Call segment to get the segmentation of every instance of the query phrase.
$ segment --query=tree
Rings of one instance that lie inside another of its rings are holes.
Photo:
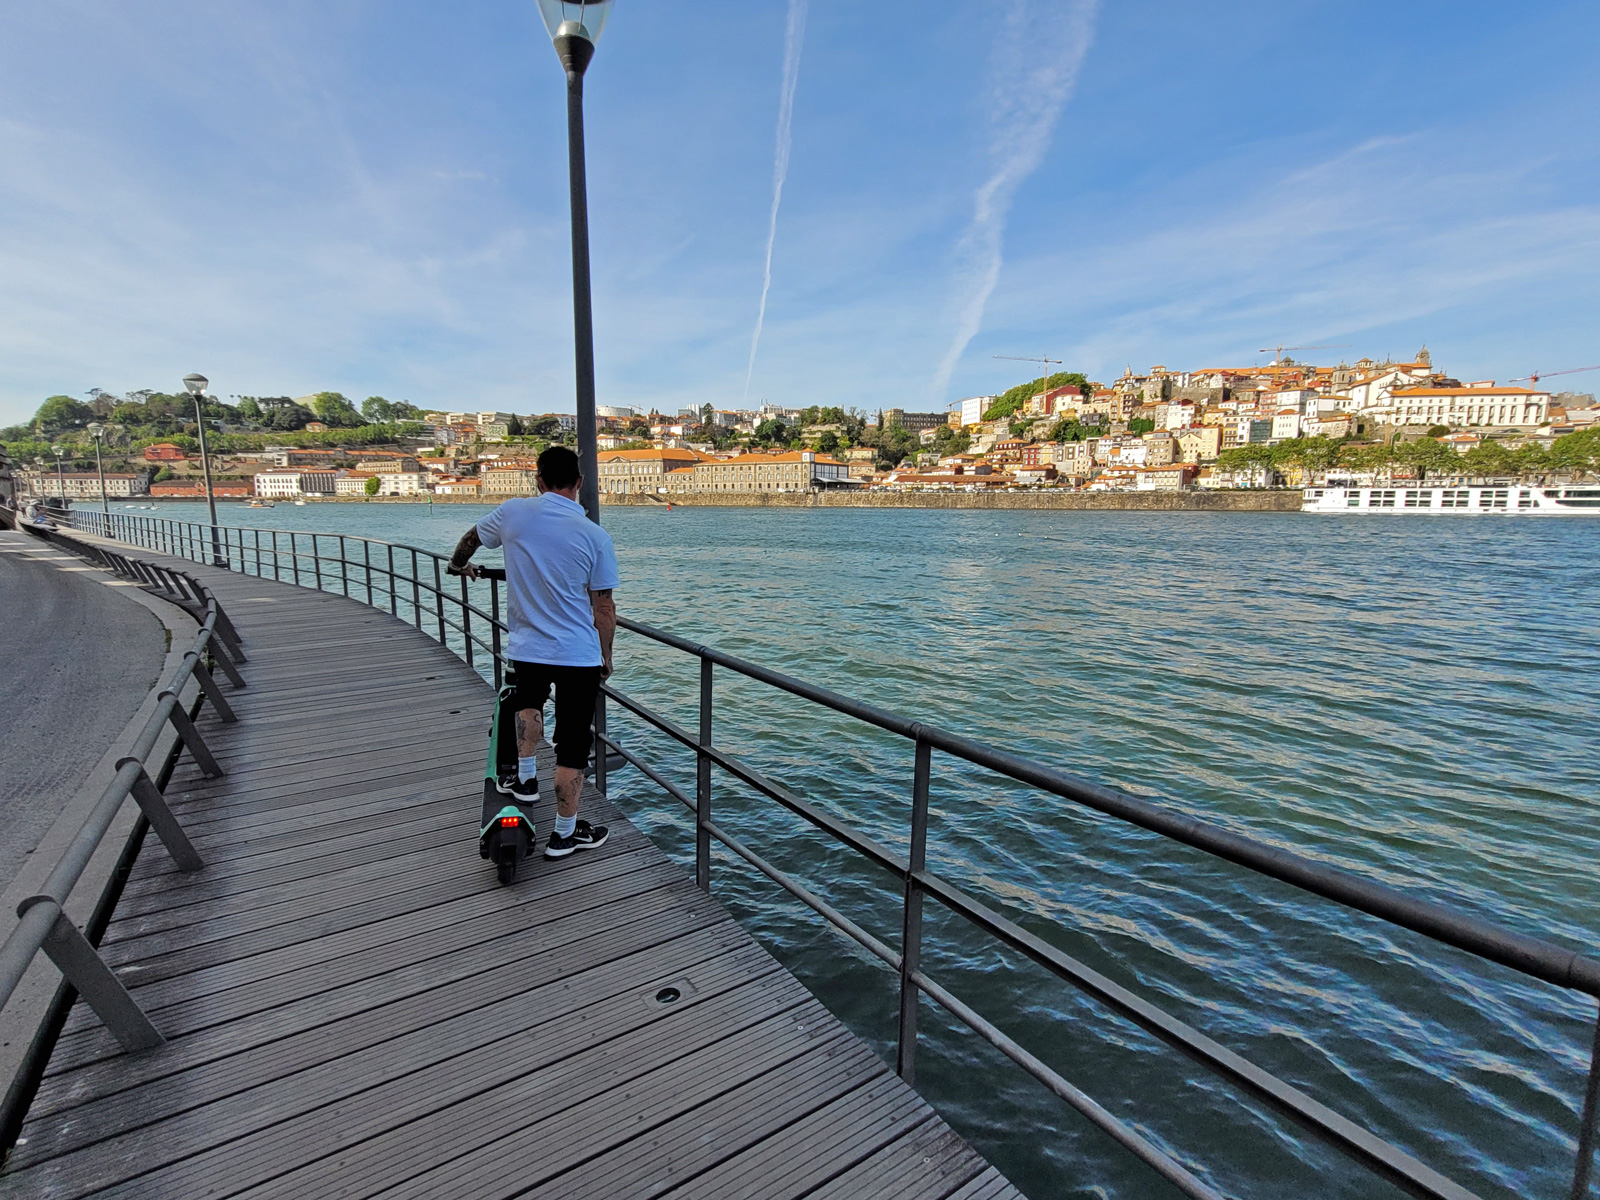
[[[780,419],[774,418],[766,418],[757,425],[753,436],[755,440],[764,443],[787,443],[789,436],[788,429]]]
[[[825,453],[831,453],[839,448],[840,440],[837,434],[831,430],[827,430],[818,437],[817,449]]]
[[[713,406],[708,402],[701,406],[700,411],[700,424],[703,426],[713,426],[714,411]]]
[[[237,409],[240,414],[248,420],[255,421],[260,419],[262,411],[255,397],[245,396],[239,398]]]
[[[1055,422],[1048,431],[1047,439],[1054,442],[1072,442],[1083,441],[1090,435],[1088,430],[1074,418],[1064,417]]]
[[[287,397],[261,397],[258,402],[261,413],[261,422],[267,429],[286,432],[303,429],[306,424],[314,418],[311,411],[295,403]]]
[[[523,424],[517,415],[512,414],[508,426],[508,436],[518,437],[523,436],[525,431]]]
[[[164,465],[155,472],[152,478],[151,482],[163,482],[174,478],[174,473],[169,466]]]
[[[350,401],[340,393],[323,391],[315,394],[310,403],[310,408],[316,419],[333,428],[355,428],[365,423],[361,415]]]
[[[1449,427],[1444,425],[1434,425],[1427,430],[1425,436],[1432,438],[1436,438],[1446,436],[1450,433]]]
[[[1570,434],[1557,439],[1550,448],[1549,461],[1551,468],[1578,475],[1600,469],[1600,429],[1591,429],[1583,432]]]
[[[46,399],[35,414],[34,421],[41,432],[48,435],[53,435],[67,429],[81,427],[93,419],[93,413],[90,406],[65,395],[55,395]]]
[[[1128,432],[1135,434],[1140,434],[1155,431],[1155,420],[1148,418],[1133,418],[1128,425]]]
[[[365,495],[369,497],[376,496],[381,488],[381,480],[375,475],[366,480],[364,486]]]
[[[387,423],[393,419],[393,407],[384,397],[374,395],[367,398],[361,403],[361,414],[369,421],[375,423]]]
[[[1425,480],[1430,470],[1442,473],[1448,473],[1459,465],[1459,460],[1453,451],[1435,438],[1424,437],[1397,448],[1395,455],[1397,460],[1416,469],[1419,480]]]

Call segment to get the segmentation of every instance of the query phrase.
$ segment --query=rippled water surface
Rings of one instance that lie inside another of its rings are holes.
[[[1274,514],[980,512],[622,508],[603,514],[620,550],[623,613],[879,704],[1165,802],[1231,829],[1588,952],[1595,951],[1600,755],[1596,755],[1600,520],[1332,518]],[[1569,1183],[1593,1005],[1137,830],[935,754],[930,863],[1054,943],[1487,1197],[1561,1197]],[[1231,1196],[1363,1197],[1400,1194],[1195,1064],[929,905],[925,968],[1043,1059]],[[1030,1196],[1144,1197],[1176,1194],[977,1037],[925,1002],[918,1085],[943,1113]],[[718,675],[717,741],[870,835],[904,847],[912,756],[907,744],[760,686]],[[714,889],[747,926],[854,1029],[892,1058],[897,1003],[894,977],[737,859],[718,856]],[[792,817],[719,778],[718,820],[893,945],[899,941],[899,903],[891,882]],[[226,512],[226,523],[340,531],[446,549],[483,510],[461,506],[329,505]],[[619,634],[617,685],[692,725],[698,671],[683,656]],[[632,772],[614,777],[612,793],[675,856],[693,857],[684,812]],[[693,763],[620,713],[611,723],[692,791]]]

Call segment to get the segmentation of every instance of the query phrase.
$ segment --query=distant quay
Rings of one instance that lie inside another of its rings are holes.
[[[1303,494],[1297,489],[1200,492],[938,492],[916,493],[874,492],[817,492],[805,494],[735,493],[708,495],[685,494],[669,498],[673,506],[777,507],[782,508],[904,508],[1005,510],[1134,511],[1192,511],[1301,512]],[[602,504],[665,507],[668,497],[602,495]]]
[[[861,508],[1108,511],[1301,512],[1303,499],[1301,488],[1198,492],[937,492],[921,493],[857,492],[684,494],[658,498],[645,495],[601,495],[602,506],[667,507],[668,501],[675,507]],[[507,497],[480,498],[467,496],[313,497],[305,497],[308,505],[373,503],[384,504],[492,505]],[[193,501],[196,497],[134,497],[138,504],[179,500]],[[227,503],[244,508],[245,501],[229,497]],[[275,505],[292,506],[293,500],[277,499]]]

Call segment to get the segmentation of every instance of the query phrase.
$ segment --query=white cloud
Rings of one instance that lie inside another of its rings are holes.
[[[1091,42],[1098,3],[1094,0],[1019,0],[1006,10],[1003,28],[991,57],[991,76],[988,99],[992,172],[975,194],[971,220],[957,247],[955,331],[936,371],[931,391],[937,404],[945,400],[950,378],[971,340],[980,329],[986,307],[1000,277],[1006,219],[1016,190],[1036,170],[1049,146],[1060,112],[1071,94]]]

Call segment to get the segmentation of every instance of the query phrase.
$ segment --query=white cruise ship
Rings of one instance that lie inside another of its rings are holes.
[[[1409,485],[1370,487],[1330,485],[1304,488],[1302,512],[1333,513],[1523,514],[1561,516],[1600,516],[1600,485],[1571,485],[1552,487],[1521,485]]]

